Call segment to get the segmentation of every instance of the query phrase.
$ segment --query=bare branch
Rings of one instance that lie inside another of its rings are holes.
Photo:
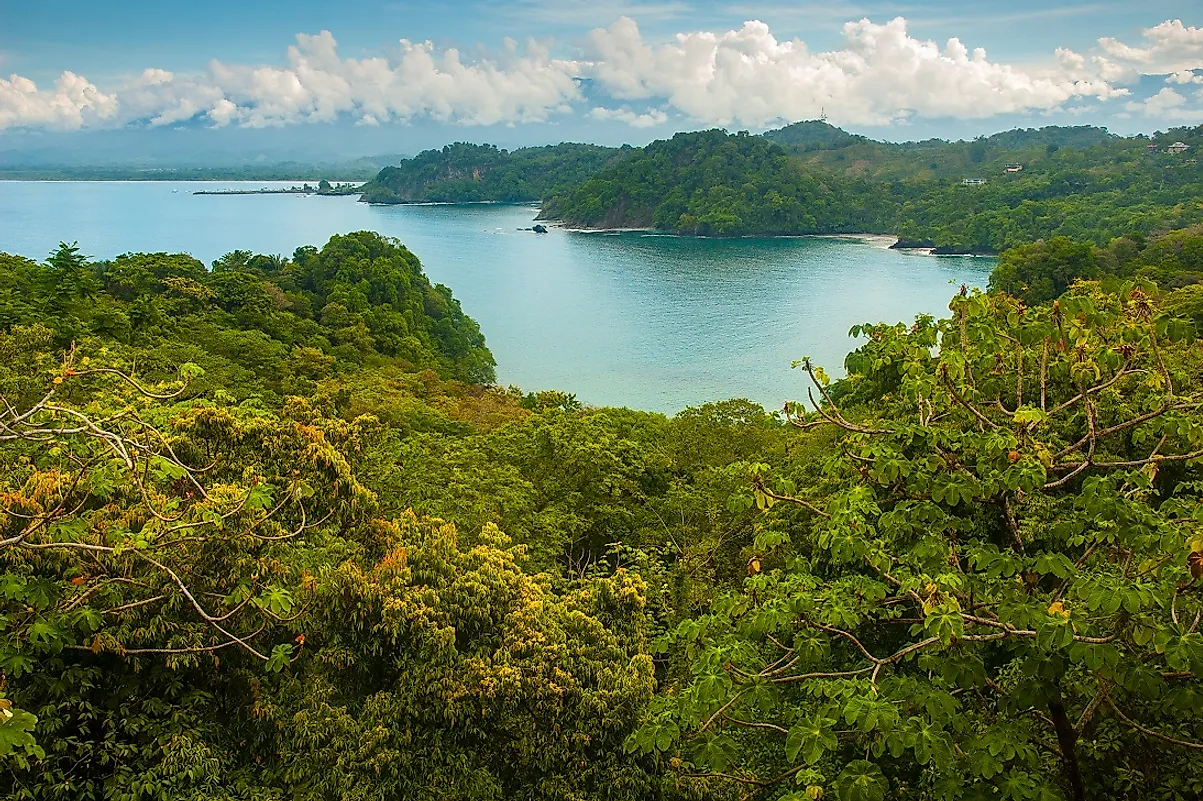
[[[1191,742],[1179,739],[1148,728],[1139,724],[1132,720],[1117,707],[1112,699],[1107,698],[1106,702],[1117,715],[1122,720],[1132,728],[1154,738],[1180,746],[1197,750],[1203,750],[1203,744]]]

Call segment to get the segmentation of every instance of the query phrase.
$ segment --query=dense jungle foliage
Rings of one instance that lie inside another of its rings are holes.
[[[1096,246],[1053,240],[1002,259],[989,295],[961,290],[946,319],[860,326],[841,381],[801,357],[798,398],[775,415],[739,399],[665,415],[583,407],[569,394],[496,388],[485,340],[445,287],[432,286],[408,249],[372,233],[353,233],[284,258],[233,252],[207,268],[185,255],[135,254],[93,263],[65,244],[44,263],[0,255],[0,795],[16,799],[443,799],[779,801],[1197,799],[1203,791],[1203,418],[1203,352],[1192,320],[1203,307],[1194,282],[1201,231]]]
[[[866,230],[873,215],[863,213],[859,206],[872,199],[854,199],[824,176],[801,169],[782,148],[761,137],[711,130],[677,134],[670,140],[657,141],[596,174],[576,188],[546,198],[540,216],[584,228],[644,227],[704,236],[799,234]]]
[[[855,176],[865,175],[888,180],[915,178],[943,178],[956,180],[982,172],[999,173],[1009,164],[1022,163],[1027,167],[1052,157],[1061,149],[1081,150],[1116,141],[1120,138],[1097,126],[1050,126],[1039,129],[1015,129],[968,141],[952,142],[940,139],[895,143],[877,141],[850,133],[822,121],[802,121],[762,134],[768,139],[784,147],[807,164]]]
[[[1203,281],[1203,224],[1149,238],[1138,235],[1114,238],[1104,248],[1065,237],[1057,237],[1010,249],[1002,254],[990,280],[991,288],[1021,298],[1030,305],[1048,302],[1060,296],[1076,279],[1098,279],[1114,283],[1117,278],[1140,278],[1152,281],[1167,289],[1183,289],[1173,294],[1176,312],[1203,324],[1203,308],[1196,308],[1200,297],[1198,284]]]
[[[895,234],[910,242],[961,252],[995,252],[1043,238],[1067,236],[1103,245],[1117,236],[1146,235],[1203,221],[1203,173],[1194,155],[1203,149],[1203,128],[1172,130],[1156,138],[1161,150],[1150,152],[1148,138],[1120,138],[1094,128],[1050,128],[1037,131],[1013,131],[969,142],[882,143],[854,136],[825,123],[801,123],[760,137],[714,131],[679,135],[638,150],[577,187],[544,198],[544,215],[580,227],[651,227],[678,233],[716,236],[861,232]],[[1179,140],[1191,147],[1185,154],[1168,153],[1163,148]],[[983,179],[985,184],[964,186],[962,179]]]
[[[878,142],[811,120],[758,136],[714,130],[680,134],[641,148],[616,149],[570,144],[505,152],[489,146],[455,144],[388,167],[362,189],[370,202],[461,201],[542,201],[544,218],[583,228],[652,228],[686,235],[719,236],[866,233],[894,234],[911,244],[959,252],[994,253],[1041,239],[1065,236],[1104,246],[1115,237],[1142,237],[1203,222],[1203,175],[1196,157],[1203,148],[1203,128],[1177,128],[1154,136],[1120,137],[1091,126],[1012,130],[971,141]],[[1190,146],[1183,154],[1167,151],[1175,141]],[[963,186],[965,179],[985,181]]]
[[[381,170],[377,176],[362,187],[362,200],[374,203],[449,202],[532,202],[563,187],[579,184],[607,165],[622,158],[629,150],[584,144],[566,143],[553,146],[520,148],[512,151],[502,150],[490,145],[455,143],[438,150],[429,150]]]

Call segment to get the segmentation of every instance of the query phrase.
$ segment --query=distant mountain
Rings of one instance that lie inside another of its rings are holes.
[[[153,181],[285,181],[316,182],[322,180],[357,183],[371,179],[380,169],[379,165],[359,161],[343,164],[316,164],[296,162],[285,162],[262,165],[249,165],[182,168],[144,167],[136,165],[117,165],[96,167],[54,166],[0,168],[0,180]]]
[[[297,159],[253,160],[214,156],[212,161],[179,157],[174,160],[151,152],[140,158],[118,157],[107,158],[100,154],[91,162],[82,162],[54,150],[10,150],[0,151],[0,179],[51,180],[185,180],[316,181],[321,180],[362,182],[373,178],[383,167],[404,160],[404,155],[384,155],[332,161]]]
[[[491,145],[461,143],[446,146],[440,150],[429,150],[380,171],[377,176],[363,187],[363,200],[375,203],[450,202],[532,202],[561,188],[580,184],[604,167],[625,157],[631,149],[571,143],[506,151]]]

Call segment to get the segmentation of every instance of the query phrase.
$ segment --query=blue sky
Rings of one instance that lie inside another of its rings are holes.
[[[981,133],[1019,125],[1087,123],[1134,131],[1203,122],[1203,7],[1182,2],[982,2],[710,2],[706,0],[533,0],[442,2],[407,0],[339,3],[300,0],[180,2],[159,0],[7,2],[0,4],[0,146],[22,147],[32,133],[63,134],[112,129],[203,128],[230,137],[229,130],[319,125],[330,129],[389,128],[398,142],[425,137],[542,142],[559,137],[639,140],[705,125],[758,129],[825,112],[838,125],[891,138]]]
[[[782,37],[798,37],[817,49],[837,45],[841,23],[863,17],[881,21],[903,15],[915,35],[942,41],[956,35],[971,46],[985,47],[992,57],[1014,60],[1045,56],[1059,45],[1085,49],[1099,38],[1137,39],[1140,30],[1170,18],[1203,25],[1203,12],[1188,13],[1191,4],[1180,0],[1065,2],[962,0],[958,2],[774,2],[691,0],[565,0],[561,2],[398,0],[335,3],[324,0],[213,0],[204,3],[156,0],[26,2],[6,1],[0,16],[0,50],[6,57],[0,68],[50,80],[65,68],[99,79],[155,66],[171,70],[201,69],[210,58],[234,62],[276,61],[295,34],[330,30],[350,56],[381,53],[401,38],[469,48],[480,43],[494,48],[502,38],[553,37],[569,46],[594,27],[605,26],[624,15],[636,20],[645,34],[667,38],[680,31],[729,29],[749,19],[763,19]]]

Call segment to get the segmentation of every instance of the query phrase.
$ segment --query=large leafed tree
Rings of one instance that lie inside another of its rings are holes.
[[[835,795],[841,801],[896,799],[979,799],[1196,798],[1203,785],[1196,768],[1203,756],[1203,669],[1202,508],[1197,465],[1203,454],[1199,349],[1189,326],[1159,311],[1152,287],[1130,284],[1114,295],[1081,283],[1055,304],[1031,310],[1010,296],[960,293],[945,321],[863,328],[869,343],[848,359],[849,377],[834,385],[810,362],[800,364],[811,380],[810,403],[787,406],[790,421],[826,443],[799,475],[749,463],[753,500],[769,514],[743,591],[718,597],[705,615],[682,623],[668,639],[686,656],[674,691],[657,699],[657,711],[627,747],[678,754],[685,775],[726,783],[737,798]]]

